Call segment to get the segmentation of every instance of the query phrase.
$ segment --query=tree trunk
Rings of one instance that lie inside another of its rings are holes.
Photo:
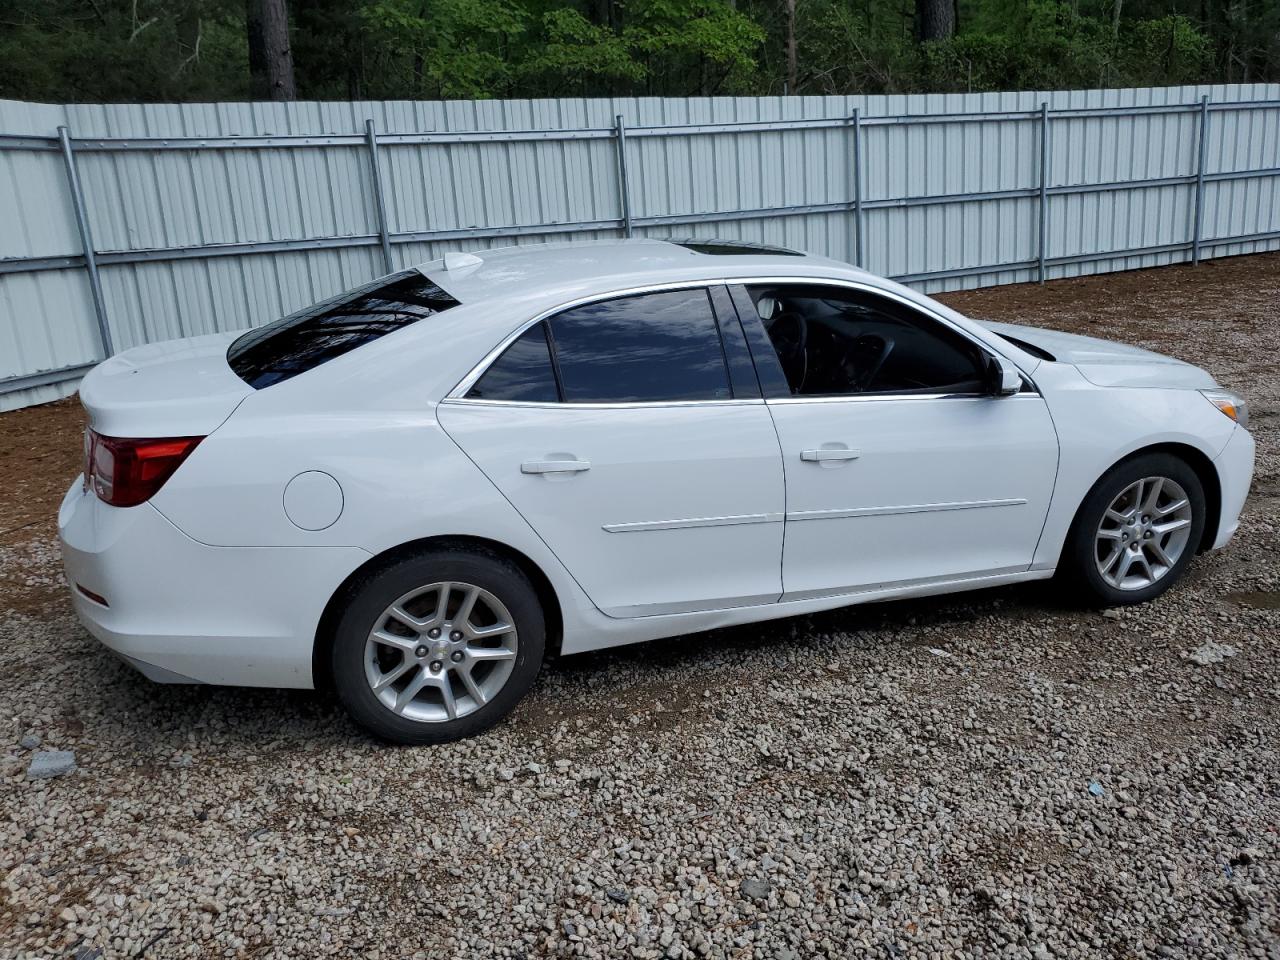
[[[956,25],[954,0],[916,0],[916,6],[918,39],[923,42],[949,39],[954,35]]]
[[[1114,0],[1112,24],[1112,31],[1113,39],[1118,39],[1120,31],[1122,7],[1123,0]]]
[[[296,97],[292,54],[289,39],[286,0],[246,0],[246,18],[251,86],[251,94],[254,99],[282,101],[293,101]]]
[[[785,0],[785,18],[786,92],[791,95],[795,95],[797,91],[797,61],[796,38],[796,0]]]

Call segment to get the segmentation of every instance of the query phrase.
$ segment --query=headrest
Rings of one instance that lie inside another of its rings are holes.
[[[779,304],[778,299],[770,296],[762,296],[756,302],[756,307],[759,317],[765,321],[772,319],[778,310]]]

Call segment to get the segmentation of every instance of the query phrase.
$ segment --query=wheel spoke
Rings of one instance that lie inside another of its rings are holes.
[[[459,670],[462,681],[468,692],[478,705],[482,705],[486,703],[488,698],[481,687],[476,682],[469,669]]]
[[[468,646],[467,651],[472,660],[480,662],[503,661],[513,659],[516,655],[515,651],[504,648],[489,648]]]
[[[1146,577],[1149,582],[1154,581],[1155,577],[1153,569],[1149,560],[1146,555],[1145,551],[1141,550],[1133,554],[1133,564],[1140,564]]]
[[[442,698],[448,719],[451,720],[456,719],[458,715],[457,706],[451,683],[448,675],[448,670],[441,675],[438,685]]]
[[[1120,540],[1122,536],[1122,530],[1113,528],[1100,528],[1096,537],[1101,540]]]
[[[474,586],[470,586],[464,596],[463,601],[453,619],[456,624],[468,625],[476,603],[480,594],[480,589]]]
[[[1117,545],[1104,561],[1100,565],[1100,569],[1105,576],[1109,576],[1117,561],[1123,556],[1125,549],[1123,546]]]
[[[399,605],[395,605],[388,610],[388,616],[394,619],[406,627],[419,634],[429,626],[429,622],[420,620],[419,618],[415,617]]]
[[[406,673],[417,665],[415,661],[410,659],[405,659],[402,663],[381,675],[373,687],[374,692],[380,692],[392,684]]]
[[[474,627],[468,624],[462,624],[470,639],[474,640],[495,638],[513,632],[514,628],[510,623],[500,622],[493,625],[482,627]]]
[[[405,709],[428,682],[428,675],[425,670],[420,668],[419,673],[406,686],[397,697],[394,707],[395,713],[403,713]]]
[[[1122,558],[1115,575],[1115,580],[1117,585],[1121,585],[1128,575],[1134,561],[1135,554],[1131,551],[1126,549],[1122,551]]]
[[[1166,568],[1172,567],[1174,562],[1165,551],[1158,538],[1145,543],[1146,549],[1156,561]]]
[[[443,622],[446,618],[448,605],[453,586],[451,582],[444,582],[439,585],[439,589],[436,608],[433,615],[432,622],[437,623]]]
[[[1154,515],[1156,511],[1160,495],[1162,493],[1165,481],[1163,477],[1156,477],[1151,480],[1151,484],[1148,490],[1145,498],[1142,502],[1142,512],[1147,515]]]
[[[377,643],[407,653],[412,653],[418,642],[416,637],[409,638],[396,636],[384,630],[374,630],[370,638]]]
[[[1122,525],[1127,524],[1131,518],[1132,510],[1126,513],[1121,513],[1113,508],[1108,508],[1105,514],[1105,518]]]
[[[1189,505],[1189,501],[1183,498],[1165,506],[1156,508],[1154,515],[1160,517],[1167,516],[1182,510]]]
[[[1192,520],[1183,518],[1177,518],[1161,523],[1152,525],[1151,530],[1155,536],[1162,537],[1167,534],[1190,526]]]

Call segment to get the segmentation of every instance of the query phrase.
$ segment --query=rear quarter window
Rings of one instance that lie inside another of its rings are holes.
[[[294,313],[245,334],[232,342],[226,358],[233,371],[256,390],[290,379],[400,329],[458,305],[458,301],[418,271],[413,270],[380,279]]]

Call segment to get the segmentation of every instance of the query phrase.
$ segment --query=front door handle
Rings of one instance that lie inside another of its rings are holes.
[[[807,462],[843,461],[858,459],[860,455],[860,450],[844,447],[824,447],[824,448],[801,450],[800,459]]]
[[[522,473],[529,474],[579,473],[590,469],[590,462],[583,460],[564,459],[566,460],[548,460],[526,461],[522,463],[520,468]]]

